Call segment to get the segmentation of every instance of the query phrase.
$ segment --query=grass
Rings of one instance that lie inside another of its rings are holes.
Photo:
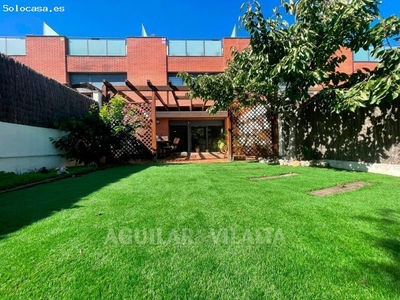
[[[19,174],[14,173],[0,172],[0,191],[28,184],[42,181],[48,179],[54,178],[59,176],[56,171],[57,170],[53,169],[48,172],[49,173],[31,172]],[[93,169],[93,167],[80,166],[78,167],[68,167],[67,170],[70,174],[78,174],[86,172]]]
[[[311,168],[298,168],[246,163],[222,164],[124,166],[0,195],[0,299],[7,299],[305,299],[398,299],[400,292],[400,204],[398,198],[400,191],[399,178],[379,175]],[[356,191],[323,197],[310,196],[309,191],[354,181],[367,181],[372,184]],[[249,181],[250,177],[272,176],[296,171],[297,176],[269,180]]]

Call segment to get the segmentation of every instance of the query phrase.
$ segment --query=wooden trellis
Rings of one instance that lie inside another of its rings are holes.
[[[241,155],[261,157],[270,157],[276,154],[275,118],[268,106],[264,105],[259,105],[252,108],[241,110],[237,112],[233,110],[229,111],[229,115],[232,126],[232,145],[233,155]]]
[[[136,133],[136,137],[148,150],[154,154],[155,150],[153,146],[153,140],[152,131],[153,121],[151,116],[152,114],[152,104],[150,103],[145,102],[143,103],[133,103],[133,104],[136,108],[138,114],[142,117],[143,123],[143,128],[138,129]]]

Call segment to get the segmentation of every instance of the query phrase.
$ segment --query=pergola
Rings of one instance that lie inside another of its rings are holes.
[[[191,90],[186,86],[175,86],[170,82],[166,85],[155,85],[149,80],[147,80],[147,85],[134,85],[130,80],[125,80],[125,85],[114,85],[107,80],[103,80],[102,92],[103,100],[105,103],[118,94],[124,97],[127,102],[139,108],[140,113],[146,115],[147,121],[146,127],[143,131],[138,133],[138,137],[145,146],[155,154],[157,151],[157,139],[156,116],[157,111],[176,112],[192,112],[196,111],[205,113],[206,108],[211,105],[211,101],[208,104],[200,99],[190,99],[186,94]]]
[[[190,99],[186,94],[191,90],[186,86],[175,86],[170,82],[166,85],[155,85],[149,80],[147,80],[147,85],[134,85],[129,80],[125,80],[125,85],[114,85],[104,79],[102,88],[103,100],[106,102],[113,97],[118,94],[122,95],[126,100],[132,103],[151,103],[155,106],[156,110],[163,111],[204,111],[208,107],[206,102],[199,100]],[[157,101],[161,104],[162,105],[157,105]],[[135,97],[131,97],[132,93]]]

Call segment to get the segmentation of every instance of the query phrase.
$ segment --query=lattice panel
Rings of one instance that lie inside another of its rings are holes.
[[[114,159],[126,161],[127,159],[140,158],[151,158],[152,156],[151,150],[150,152],[144,145],[144,144],[134,137],[132,137],[125,140],[122,146],[122,148],[114,151],[113,152]]]
[[[144,122],[144,127],[138,130],[136,134],[136,138],[151,152],[154,154],[155,153],[155,149],[153,149],[152,138],[152,126],[153,122],[151,118],[151,103],[135,103],[134,106],[136,108],[138,115],[139,115],[143,118]]]
[[[119,160],[125,160],[131,158],[152,158],[154,154],[154,150],[152,148],[152,131],[151,108],[151,103],[130,103],[136,110],[136,114],[139,119],[143,122],[144,127],[137,130],[135,137],[130,137],[124,140],[121,148],[113,151],[113,155],[114,159]]]
[[[269,108],[263,105],[259,105],[252,108],[239,111],[239,112],[230,111],[229,114],[232,124],[232,132],[233,154],[236,155],[241,155],[261,157],[269,157],[274,155],[273,131],[273,116]]]

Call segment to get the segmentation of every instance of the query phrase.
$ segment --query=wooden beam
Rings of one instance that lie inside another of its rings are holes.
[[[125,92],[118,91],[118,93],[122,95],[124,98],[130,102],[134,102],[132,103],[136,102],[136,101],[124,93]]]
[[[169,80],[168,84],[171,88],[171,92],[172,94],[178,109],[180,112],[180,106],[178,102],[178,98],[171,82]]]
[[[160,94],[158,92],[157,88],[152,84],[150,80],[147,80],[148,87],[149,86],[152,90],[152,91],[154,94],[162,104],[163,104],[167,111],[169,110],[168,106],[162,98]]]
[[[106,87],[106,90],[111,90],[113,94],[111,97],[111,98],[118,94],[122,95],[125,98],[129,101],[131,102],[135,102],[132,98],[127,95],[122,91],[119,90],[109,82],[107,80],[103,80],[104,86],[103,84],[103,88]]]
[[[151,109],[151,118],[152,124],[151,122],[152,140],[152,151],[156,158],[157,160],[157,137],[156,118],[156,103],[155,94],[154,92],[152,96]]]
[[[149,103],[149,99],[140,92],[129,80],[125,80],[125,82],[127,86],[130,90],[134,92],[142,99],[147,103]]]
[[[103,83],[102,90],[102,103],[104,103],[108,102],[108,90],[106,85],[104,84]]]
[[[107,87],[107,89],[112,91],[112,92],[116,94],[117,92],[117,91],[113,85],[109,82],[107,80],[103,80],[103,84]]]

